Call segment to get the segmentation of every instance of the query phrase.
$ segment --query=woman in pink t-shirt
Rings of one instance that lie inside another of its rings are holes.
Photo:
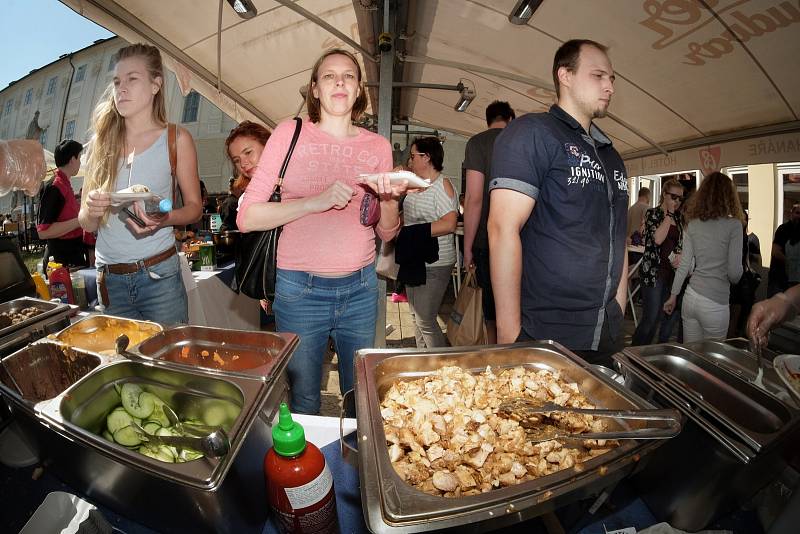
[[[376,228],[361,225],[359,216],[361,200],[366,191],[359,182],[359,174],[389,172],[392,168],[392,154],[389,140],[354,125],[368,104],[360,67],[353,54],[343,50],[330,50],[323,54],[313,67],[306,98],[308,113],[286,172],[282,188],[282,203],[268,203],[295,128],[295,120],[280,123],[267,142],[255,173],[241,201],[236,223],[243,232],[268,229],[284,225],[278,245],[277,272],[274,308],[277,331],[298,333],[301,341],[288,365],[292,410],[297,413],[315,414],[319,412],[323,358],[329,337],[333,339],[339,360],[340,389],[344,393],[353,387],[353,357],[356,350],[374,346],[378,291],[374,266],[376,233],[383,239],[394,237],[399,228],[398,200],[406,185],[392,186],[386,177],[373,187],[380,197],[381,217]]]

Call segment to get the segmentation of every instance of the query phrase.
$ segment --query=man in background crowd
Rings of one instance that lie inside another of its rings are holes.
[[[774,236],[771,253],[771,261],[769,273],[768,296],[772,296],[779,292],[783,291],[792,285],[800,283],[800,203],[795,203],[790,211],[789,220],[778,227]]]
[[[627,218],[627,229],[628,243],[635,245],[643,245],[643,238],[642,234],[645,211],[651,207],[651,191],[648,187],[643,187],[639,190],[637,202],[629,208]]]
[[[465,148],[466,189],[463,206],[464,234],[464,265],[468,268],[475,266],[477,281],[482,290],[484,319],[486,323],[488,344],[496,344],[495,308],[490,275],[489,246],[487,230],[487,224],[489,213],[489,195],[488,191],[494,143],[500,133],[515,117],[515,113],[507,102],[494,101],[486,109],[486,118],[488,129],[470,138]]]
[[[81,165],[80,156],[84,146],[75,140],[65,140],[58,144],[54,151],[54,157],[57,168],[54,179],[44,187],[41,198],[37,229],[39,237],[47,240],[43,262],[46,267],[49,257],[53,257],[56,262],[71,266],[87,266],[82,229],[78,221],[79,204],[69,179],[78,174]]]

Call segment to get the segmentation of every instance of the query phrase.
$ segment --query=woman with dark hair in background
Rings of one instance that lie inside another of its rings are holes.
[[[658,343],[668,342],[679,314],[675,313],[665,316],[662,307],[670,295],[675,269],[680,265],[683,233],[683,219],[679,210],[684,198],[684,189],[676,179],[671,179],[662,184],[660,205],[655,208],[647,209],[644,215],[644,237],[645,249],[640,271],[642,303],[642,317],[633,335],[632,342],[633,346],[650,344],[658,329]]]
[[[283,180],[281,203],[269,201],[296,128],[296,121],[290,120],[279,124],[266,144],[255,172],[241,202],[237,222],[243,232],[283,227],[278,244],[274,309],[277,331],[298,333],[301,340],[288,365],[292,410],[297,413],[316,414],[320,411],[322,364],[329,337],[333,339],[338,357],[339,383],[343,393],[353,388],[353,360],[355,351],[374,346],[377,312],[378,287],[374,264],[376,232],[383,240],[393,237],[399,229],[398,198],[406,190],[406,184],[391,186],[387,175],[373,185],[380,198],[380,220],[374,229],[360,223],[360,205],[365,192],[359,184],[359,174],[388,173],[392,168],[392,151],[387,139],[354,125],[366,108],[367,98],[360,65],[352,53],[339,49],[324,52],[312,68],[306,99],[309,118],[304,121]]]
[[[401,254],[403,234],[421,231],[418,238],[414,237],[414,246],[417,239],[436,238],[438,246],[438,259],[424,266],[424,278],[421,283],[402,278],[404,271],[402,264],[399,279],[405,283],[410,308],[414,317],[416,344],[418,348],[430,348],[446,346],[446,340],[436,319],[456,261],[454,235],[457,223],[458,200],[453,186],[449,178],[442,176],[444,153],[440,140],[435,137],[421,137],[414,140],[411,146],[409,167],[416,175],[431,182],[431,186],[423,191],[407,195],[403,204],[403,228],[399,237],[396,254]],[[423,249],[423,244],[419,242],[419,249]]]
[[[226,152],[232,164],[236,178],[232,180],[229,189],[229,195],[221,202],[220,213],[222,220],[222,230],[237,230],[238,203],[241,196],[247,187],[254,173],[270,135],[269,131],[263,126],[251,121],[244,121],[231,130],[225,142]]]
[[[742,276],[742,252],[744,216],[735,186],[729,177],[719,172],[714,172],[705,178],[698,189],[688,201],[684,215],[688,223],[684,236],[682,261],[676,273],[669,300],[664,304],[664,311],[669,315],[674,310],[678,294],[693,264],[694,268],[683,298],[682,309],[684,342],[691,342],[706,339],[723,339],[727,332],[730,314],[729,303],[730,284],[736,284]]]

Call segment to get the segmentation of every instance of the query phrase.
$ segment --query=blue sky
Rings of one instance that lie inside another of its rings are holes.
[[[0,33],[0,50],[2,54],[0,65],[0,91],[11,82],[22,78],[32,70],[43,66],[57,59],[60,55],[78,50],[91,44],[98,39],[113,37],[112,33],[82,17],[57,0],[3,0],[2,5],[3,29]]]

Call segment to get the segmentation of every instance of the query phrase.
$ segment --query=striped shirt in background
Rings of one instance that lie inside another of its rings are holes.
[[[456,194],[451,198],[447,193],[444,186],[445,179],[452,185],[450,179],[441,175],[433,181],[430,187],[421,192],[408,194],[405,198],[403,205],[404,225],[408,226],[418,224],[435,222],[451,211],[457,211],[458,201]],[[438,236],[439,260],[426,266],[430,267],[447,266],[455,264],[456,258],[454,238],[454,233]]]

